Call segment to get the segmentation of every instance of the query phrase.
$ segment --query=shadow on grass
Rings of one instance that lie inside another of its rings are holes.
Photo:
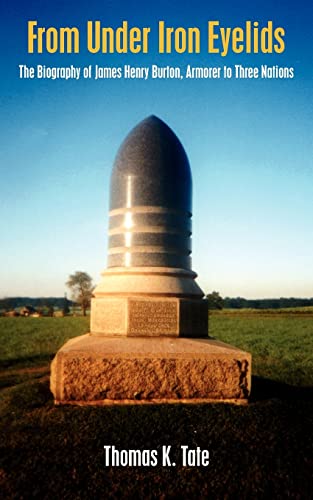
[[[26,356],[12,359],[2,360],[0,358],[0,371],[3,370],[18,369],[35,367],[36,366],[40,366],[46,363],[50,363],[54,358],[56,353],[47,353],[31,356]]]
[[[252,402],[256,402],[262,400],[277,398],[277,399],[293,401],[297,400],[306,401],[313,401],[313,387],[299,387],[284,383],[256,376],[252,376],[252,388],[250,400]]]
[[[25,369],[0,372],[0,390],[10,387],[13,387],[23,383],[29,381],[40,379],[44,376],[49,376],[50,374],[49,365],[46,365],[36,368]]]
[[[54,406],[47,373],[39,380],[29,380],[0,392],[0,448],[4,453],[0,454],[0,486],[3,498],[53,499],[57,498],[143,498],[147,499],[166,498],[272,498],[311,498],[312,468],[312,402],[295,400],[309,398],[313,388],[299,388],[253,376],[253,404],[246,406],[215,404],[93,407]],[[156,467],[108,467],[105,461],[104,445],[113,445],[120,450],[156,450],[160,459]],[[182,467],[181,444],[194,450],[198,447],[210,450],[210,467]],[[171,456],[178,467],[162,467],[162,445],[171,445]]]
[[[41,355],[28,356],[7,360],[0,360],[0,390],[11,387],[17,386],[26,382],[41,378],[44,376],[50,375],[50,364],[56,354],[39,354]]]

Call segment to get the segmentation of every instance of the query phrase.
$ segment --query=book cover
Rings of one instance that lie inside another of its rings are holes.
[[[312,5],[301,0],[296,5],[268,2],[160,2],[62,1],[13,1],[1,5],[1,148],[1,247],[0,317],[1,345],[0,371],[2,412],[0,483],[5,498],[82,498],[88,496],[120,498],[205,498],[309,498],[311,493],[312,458],[312,246]],[[49,388],[50,362],[66,340],[89,331],[89,317],[78,316],[68,285],[77,271],[86,273],[89,293],[107,264],[110,178],[115,156],[123,140],[136,125],[153,114],[173,129],[188,155],[192,174],[192,266],[210,303],[209,335],[252,353],[252,392],[248,405],[210,404],[115,405],[107,406],[56,406]]]

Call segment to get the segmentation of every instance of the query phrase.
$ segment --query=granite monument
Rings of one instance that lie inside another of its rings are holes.
[[[192,179],[188,158],[182,145],[172,130],[159,118],[151,116],[137,125],[126,138],[118,151],[111,176],[108,262],[99,285],[95,288],[91,306],[91,324],[90,333],[67,342],[57,354],[52,364],[51,387],[56,403],[91,404],[229,401],[246,402],[250,391],[251,375],[251,354],[208,338],[208,305],[203,292],[195,280],[197,275],[191,268]]]

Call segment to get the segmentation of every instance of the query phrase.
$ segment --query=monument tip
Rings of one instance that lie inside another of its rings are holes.
[[[184,148],[175,133],[165,122],[155,115],[150,115],[137,124],[126,137],[119,148],[114,164],[111,180],[111,196],[110,206],[111,210],[126,207],[130,202],[130,181],[132,185],[132,206],[135,201],[137,206],[147,206],[154,205],[183,211],[191,213],[191,195],[192,183],[190,165]]]

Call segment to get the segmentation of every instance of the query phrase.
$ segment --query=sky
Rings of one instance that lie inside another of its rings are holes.
[[[131,129],[145,117],[155,114],[167,123],[179,137],[189,157],[193,179],[193,240],[192,267],[205,294],[217,289],[222,296],[240,296],[248,298],[277,297],[313,297],[313,258],[312,52],[312,5],[304,0],[296,2],[247,1],[210,3],[197,1],[120,2],[91,0],[87,2],[31,0],[27,2],[13,0],[1,6],[0,117],[0,298],[14,296],[64,296],[68,275],[78,270],[88,272],[97,284],[106,263],[110,173],[118,147]],[[19,64],[56,67],[97,65],[104,66],[152,66],[230,66],[239,65],[259,67],[263,64],[294,68],[294,79],[138,80],[69,80],[19,79]],[[285,51],[281,54],[228,54],[225,58],[206,51],[206,30],[208,20],[219,20],[222,27],[244,26],[247,20],[258,21],[261,27],[269,20],[285,29]],[[148,54],[90,54],[84,46],[86,20],[100,20],[103,26],[119,27],[124,19],[132,26],[151,28]],[[80,54],[28,54],[27,49],[27,23],[35,19],[41,27],[78,26],[81,34]],[[167,26],[200,27],[201,37],[201,54],[159,54],[157,48],[157,28],[159,20],[164,20]]]

